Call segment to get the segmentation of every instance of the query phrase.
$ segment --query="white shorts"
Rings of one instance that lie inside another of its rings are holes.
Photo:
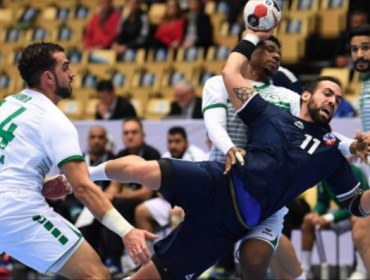
[[[275,252],[277,249],[282,232],[283,228],[284,217],[288,212],[288,208],[284,207],[271,216],[260,224],[249,231],[247,235],[240,240],[235,247],[236,250],[235,255],[238,260],[239,258],[239,253],[241,244],[245,241],[251,239],[258,239],[266,242],[272,246]]]
[[[161,198],[154,198],[144,202],[144,204],[147,208],[151,214],[154,220],[162,227],[163,227],[169,224],[169,213],[171,209],[171,206],[165,199]]]
[[[41,273],[52,272],[57,272],[69,260],[64,256],[71,256],[79,247],[83,239],[79,230],[49,207],[41,193],[31,191],[18,192],[0,192],[0,253],[5,252],[14,258],[26,265]]]

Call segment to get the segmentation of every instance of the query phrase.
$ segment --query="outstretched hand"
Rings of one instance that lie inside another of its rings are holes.
[[[226,158],[224,175],[227,175],[230,171],[232,166],[236,164],[237,162],[238,161],[243,167],[244,163],[244,158],[242,158],[246,155],[246,151],[240,148],[235,147],[231,147],[233,148],[230,148],[226,155]]]
[[[370,155],[370,134],[369,132],[365,133],[361,133],[358,129],[356,132],[356,138],[357,142],[356,149],[356,155],[360,157],[363,161],[364,163],[369,164],[368,156]]]
[[[145,230],[142,230],[134,228],[123,237],[123,241],[125,248],[128,252],[132,260],[136,265],[140,265],[144,266],[149,264],[151,257],[146,243],[146,239],[151,240],[158,238],[158,236]]]

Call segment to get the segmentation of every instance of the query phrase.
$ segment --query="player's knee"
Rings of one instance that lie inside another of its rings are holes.
[[[364,246],[370,246],[370,238],[368,235],[368,226],[363,223],[359,222],[357,222],[352,230],[352,236],[355,247],[359,250]]]

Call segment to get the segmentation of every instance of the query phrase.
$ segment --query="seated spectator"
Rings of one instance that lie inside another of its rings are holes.
[[[203,115],[201,110],[202,106],[202,99],[196,96],[195,88],[190,82],[183,80],[178,82],[175,86],[174,90],[175,96],[175,101],[171,103],[171,110],[168,116],[171,117],[176,117],[190,119],[202,119]]]
[[[103,162],[116,158],[107,148],[108,141],[107,132],[103,126],[94,126],[90,128],[88,136],[88,151],[84,155],[87,166],[97,166]],[[98,220],[95,219],[90,225],[80,228],[84,237],[88,242],[99,254],[103,258],[105,254],[105,249],[102,242],[102,233],[104,228]],[[95,184],[103,190],[109,200],[113,200],[116,189],[120,187],[119,183],[112,181],[96,181]],[[75,212],[78,206],[81,212],[83,204],[72,195],[67,197],[66,204],[69,205],[70,212]]]
[[[123,17],[121,21],[116,39],[111,48],[119,54],[123,53],[128,49],[136,49],[145,47],[147,43],[149,32],[149,21],[148,17],[140,8],[140,0],[129,0],[126,7],[129,12]]]
[[[115,39],[117,34],[116,34],[119,21],[121,17],[120,13],[115,10],[112,4],[112,0],[99,0],[100,4],[100,11],[93,16],[87,28],[84,38],[84,49],[88,50],[96,48],[99,49],[106,49],[110,48]]]
[[[135,211],[135,221],[138,228],[152,232],[156,231],[154,227],[155,223],[162,227],[169,226],[170,224],[170,213],[176,218],[179,214],[182,220],[183,219],[181,208],[178,208],[176,212],[171,213],[171,205],[161,196],[158,197],[148,200],[138,206]],[[161,156],[164,158],[172,158],[190,161],[203,161],[207,159],[206,153],[200,148],[189,143],[187,137],[186,130],[182,127],[173,127],[168,130],[167,143],[168,150]]]
[[[348,27],[346,31],[342,32],[338,41],[338,46],[336,52],[335,51],[334,62],[335,66],[340,68],[345,67],[349,65],[351,61],[350,56],[350,51],[349,49],[350,45],[348,39],[348,37],[349,31],[360,25],[367,24],[368,24],[368,16],[367,12],[364,12],[367,10],[356,10],[349,14],[349,16]]]
[[[96,89],[99,101],[96,110],[96,119],[113,120],[123,119],[129,117],[136,117],[136,112],[132,104],[126,99],[120,96],[116,96],[112,82],[108,80],[102,80],[97,84]]]
[[[136,155],[141,157],[146,160],[156,160],[160,158],[160,153],[154,148],[145,143],[145,135],[141,121],[137,118],[127,118],[123,124],[123,141],[126,148],[120,151],[117,155],[117,157],[122,157],[130,155]],[[123,184],[123,192],[116,191],[113,203],[114,207],[121,213],[128,222],[135,226],[134,213],[137,206],[143,202],[154,197],[155,195],[154,191],[145,186],[131,183],[133,184]],[[123,250],[124,249],[122,239],[111,231],[107,231],[108,251],[108,256],[107,263],[119,268]]]
[[[343,98],[334,116],[336,118],[349,118],[356,117],[356,112],[350,102],[349,102],[344,98]]]
[[[213,30],[209,16],[204,12],[204,5],[201,0],[189,0],[189,11],[185,23],[184,40],[181,46],[186,49],[192,47],[208,47],[212,45],[213,39]]]
[[[326,182],[323,182],[317,185],[317,202],[313,212],[308,214],[304,217],[304,221],[302,225],[302,267],[308,279],[310,279],[312,275],[311,266],[311,259],[315,236],[315,227],[317,226],[323,229],[327,229],[330,228],[334,230],[338,233],[341,233],[351,229],[351,225],[350,221],[351,213],[339,202],[337,197],[331,190]],[[361,190],[365,191],[369,188],[365,173],[361,168],[351,165],[353,173],[361,184],[360,185]],[[356,261],[358,266],[356,270],[357,272],[357,277],[352,279],[367,279],[366,270],[360,257],[357,255]],[[338,209],[329,212],[330,202],[333,201],[338,207]],[[360,277],[361,273],[362,271],[362,277]]]
[[[178,48],[183,40],[184,36],[184,30],[185,20],[182,13],[178,0],[168,0],[166,6],[167,8],[164,17],[157,27],[155,34],[155,38],[154,47],[158,48],[159,47],[167,47]]]

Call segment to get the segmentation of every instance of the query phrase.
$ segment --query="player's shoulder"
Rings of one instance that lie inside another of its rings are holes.
[[[278,73],[280,73],[285,76],[292,82],[293,82],[293,83],[298,81],[297,77],[289,70],[288,69],[281,66],[278,69]]]
[[[222,76],[220,75],[215,75],[217,76],[213,76],[207,80],[204,86],[204,87],[208,88],[225,87]]]

